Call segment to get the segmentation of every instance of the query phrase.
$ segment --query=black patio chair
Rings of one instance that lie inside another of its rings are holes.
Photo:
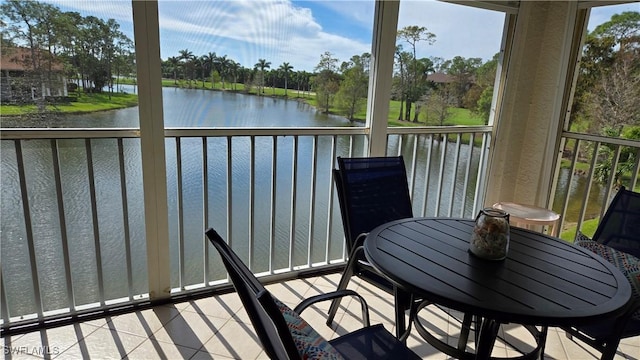
[[[377,272],[366,260],[362,246],[367,234],[376,227],[387,222],[400,219],[413,217],[412,205],[409,192],[405,164],[402,156],[391,157],[337,158],[338,166],[333,172],[345,235],[348,260],[338,285],[338,290],[346,289],[352,276],[355,275],[389,293],[393,293],[394,289],[390,281]],[[332,301],[327,320],[327,325],[331,324],[339,307],[341,298]],[[410,301],[400,304],[404,309],[409,309],[411,305]]]
[[[214,229],[208,229],[205,234],[220,254],[231,281],[238,294],[249,317],[266,354],[272,359],[313,359],[318,358],[331,359],[421,359],[384,328],[382,324],[370,326],[369,322],[368,307],[363,297],[351,290],[338,291],[314,296],[304,300],[292,310],[272,296]],[[345,296],[354,296],[360,301],[363,314],[363,328],[328,341],[323,338],[299,316],[302,311],[314,303]]]
[[[640,335],[640,213],[640,194],[621,187],[609,206],[591,239],[579,233],[576,239],[575,243],[588,249],[598,254],[618,267],[628,278],[632,286],[634,299],[624,314],[610,321],[586,326],[564,328],[569,338],[576,337],[601,352],[601,359],[613,359],[621,339],[632,337]]]
[[[596,230],[593,237],[594,241],[640,258],[640,193],[629,190],[622,186],[616,194]]]

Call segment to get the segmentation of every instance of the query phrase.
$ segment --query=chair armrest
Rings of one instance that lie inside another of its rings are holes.
[[[292,310],[298,314],[301,314],[306,308],[318,302],[330,300],[347,296],[355,296],[360,302],[362,311],[363,327],[370,327],[368,306],[364,298],[360,295],[354,291],[349,289],[344,289],[331,292],[310,297],[304,300]]]
[[[366,233],[362,233],[357,236],[354,242],[353,247],[354,248],[360,247],[364,245],[364,242],[369,233],[367,231]]]

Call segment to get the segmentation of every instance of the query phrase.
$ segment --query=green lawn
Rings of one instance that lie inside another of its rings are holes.
[[[84,113],[100,111],[117,109],[135,106],[138,104],[138,96],[135,94],[113,93],[110,97],[108,93],[98,93],[88,94],[77,92],[77,100],[68,104],[64,104],[46,105],[46,109],[53,112],[56,111],[73,114],[78,113]],[[4,116],[21,115],[37,112],[37,105],[27,105],[23,106],[3,104],[0,107],[0,114]]]
[[[599,222],[599,218],[594,219],[586,220],[582,223],[582,233],[587,236],[591,238],[595,232],[596,229]],[[560,238],[569,242],[573,243],[576,233],[576,224],[571,225],[567,226],[567,230],[560,232]]]

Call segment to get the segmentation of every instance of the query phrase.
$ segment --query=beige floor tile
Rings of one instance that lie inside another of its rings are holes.
[[[640,337],[635,337],[632,339],[625,339],[629,341],[621,342],[618,348],[619,351],[627,355],[629,360],[630,359],[636,360],[640,359]]]
[[[269,358],[263,350],[256,358],[256,360],[270,360]]]
[[[452,334],[459,336],[459,330],[450,330],[450,315],[436,306],[430,305],[418,312],[418,318],[416,319],[422,326],[439,340],[443,342],[450,343],[449,339],[449,335]],[[420,335],[415,329],[411,331],[418,336]],[[455,343],[457,344],[457,339]]]
[[[567,338],[564,331],[558,328],[558,334],[569,360],[581,356],[585,359],[600,359],[600,352],[599,352],[583,342],[575,338],[571,339]],[[624,339],[618,347],[617,353],[614,357],[615,360],[636,360],[640,359],[640,336]]]
[[[315,280],[313,284],[324,287],[330,288],[334,290],[336,290],[338,286],[341,277],[341,273],[336,273],[332,274],[329,274],[312,278],[309,278]]]
[[[407,346],[415,352],[419,356],[423,359],[438,360],[442,360],[447,359],[447,355],[441,352],[432,346],[427,342],[416,332],[412,332],[410,336],[407,339]]]
[[[103,328],[99,328],[79,342],[60,354],[57,359],[85,359],[89,358],[96,359],[120,359],[124,357],[147,339],[143,337],[125,333],[121,333]]]
[[[151,338],[163,342],[174,343],[178,345],[184,346],[198,350],[222,328],[226,320],[219,318],[205,315],[188,311],[182,311],[162,328],[155,333]]]
[[[394,299],[393,295],[385,292],[370,284],[362,284],[357,292],[364,297],[369,308],[370,319],[372,323],[395,323]],[[348,311],[359,318],[361,312],[360,303],[353,298],[348,307]]]
[[[15,352],[28,354],[40,358],[54,358],[71,347],[90,334],[100,328],[91,325],[83,324],[77,324],[37,331],[21,335],[15,340],[11,340],[10,346]]]
[[[334,334],[337,324],[334,320],[331,327],[326,325],[327,314],[328,308],[320,308],[315,306],[311,306],[302,312],[301,317],[315,329],[320,335],[326,339],[332,339]]]
[[[188,360],[219,360],[232,359],[232,358],[219,355],[211,354],[207,352],[203,351],[199,351]]]
[[[173,307],[179,310],[179,311],[184,310],[187,306],[188,308],[189,302],[187,301],[181,301],[183,302],[178,302],[170,304],[164,305],[162,306],[168,306]]]
[[[2,338],[2,345],[23,353],[9,356],[12,360],[47,358],[41,353],[48,349],[51,353],[50,358],[65,359],[87,358],[104,359],[127,357],[131,359],[229,359],[233,358],[250,359],[266,359],[245,310],[236,294],[231,293],[187,302],[160,306],[152,309],[71,325]],[[302,315],[327,340],[362,327],[360,306],[353,298],[345,298],[331,328],[325,325],[326,317],[330,302],[324,302],[307,309]],[[341,274],[331,274],[313,278],[300,279],[267,286],[272,293],[293,308],[306,298],[335,290]],[[372,324],[383,323],[389,332],[395,334],[395,316],[393,296],[354,276],[348,286],[365,297],[369,305]],[[598,359],[601,354],[580,341],[567,339],[563,330],[550,327],[545,350],[545,359],[568,360],[585,360]],[[460,325],[451,316],[460,317],[460,313],[428,307],[422,310],[419,315],[429,330],[451,345],[456,345],[460,332]],[[406,344],[424,359],[444,360],[450,358],[428,344],[414,329]],[[500,328],[500,335],[518,346],[531,346],[533,339],[521,326],[505,325]],[[615,360],[640,360],[640,336],[621,341]],[[497,343],[493,355],[514,357],[519,354],[503,343]],[[470,350],[474,349],[473,332],[467,345]],[[26,353],[25,349],[31,349],[35,356]]]
[[[85,324],[93,325],[94,326],[98,327],[102,327],[107,324],[110,320],[109,318],[98,318],[100,319],[96,319],[83,322]]]
[[[276,283],[265,286],[269,292],[270,292],[281,301],[286,304],[290,306],[294,306],[298,305],[301,301],[305,299],[304,294],[309,290],[310,286],[309,282],[298,279],[296,280],[288,281],[284,283]]]
[[[126,359],[135,360],[164,359],[190,359],[196,354],[197,350],[190,348],[177,345],[170,343],[161,342],[150,339],[148,339],[141,344],[126,356]]]
[[[544,359],[565,359],[567,358],[561,336],[564,337],[564,332],[560,333],[554,328],[550,328],[547,337],[546,341]]]
[[[309,298],[313,296],[325,294],[330,293],[335,291],[336,289],[322,285],[314,284],[310,284],[309,288],[306,293],[302,294],[305,299]],[[317,303],[317,306],[322,307],[329,308],[331,304],[331,301],[325,301]],[[346,300],[350,297],[345,297]]]
[[[585,344],[579,340],[576,339],[570,340],[566,338],[563,332],[559,332],[558,335],[562,343],[563,348],[567,359],[579,359],[583,360],[592,359],[599,359],[599,353],[594,349]]]
[[[186,305],[183,310],[201,313],[208,315],[226,319],[230,319],[236,312],[242,308],[242,304],[236,292],[217,296],[213,296],[192,301],[186,302]]]
[[[518,350],[524,353],[530,353],[536,348],[536,342],[534,336],[523,326],[516,324],[504,324],[501,326],[502,334],[502,339],[506,340],[505,346],[509,354],[518,354]]]
[[[250,319],[246,310],[242,307],[232,316],[231,320],[242,322],[247,324],[251,323]]]
[[[201,350],[205,351],[211,354],[240,359],[254,359],[260,354],[262,348],[252,327],[247,324],[230,320],[210,339],[206,342]]]
[[[159,306],[154,308],[116,316],[111,318],[111,321],[104,327],[120,332],[132,334],[145,337],[149,337],[154,333],[160,329],[172,319],[179,314],[179,310],[171,306]]]

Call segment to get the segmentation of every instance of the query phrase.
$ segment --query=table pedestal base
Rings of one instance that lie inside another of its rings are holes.
[[[542,359],[547,333],[547,328],[543,326],[541,331],[537,327],[528,325],[522,325],[530,334],[533,338],[535,342],[535,347],[527,352],[519,349],[514,345],[509,343],[497,334],[501,324],[492,320],[482,319],[475,316],[466,315],[461,319],[457,319],[461,325],[461,330],[457,346],[457,348],[443,341],[437,337],[422,323],[419,312],[428,306],[436,306],[426,301],[418,306],[417,313],[414,320],[416,331],[432,346],[438,350],[454,358],[465,360],[482,359],[492,359],[496,360],[507,359],[527,360],[534,359]],[[513,357],[490,357],[496,338],[512,347],[514,351],[518,351],[521,355]],[[468,349],[467,343],[471,334],[477,351],[473,352]]]

